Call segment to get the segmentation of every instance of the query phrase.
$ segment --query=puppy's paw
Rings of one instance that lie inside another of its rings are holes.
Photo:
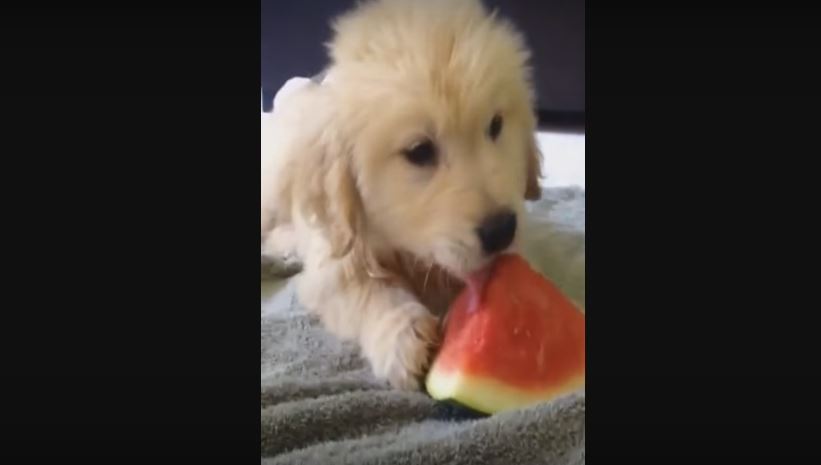
[[[390,325],[379,339],[370,352],[369,356],[376,376],[386,380],[395,388],[406,390],[418,390],[424,373],[430,360],[432,349],[438,341],[438,321],[425,307],[417,303],[412,303],[400,309],[382,324]]]

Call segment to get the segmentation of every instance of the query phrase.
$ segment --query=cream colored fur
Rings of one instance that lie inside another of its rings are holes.
[[[540,159],[534,138],[535,128],[526,49],[520,35],[473,0],[378,0],[366,2],[334,22],[335,36],[329,45],[331,62],[325,82],[309,84],[279,99],[273,114],[263,126],[261,222],[264,254],[297,254],[303,263],[297,291],[304,307],[317,314],[327,329],[340,337],[357,341],[377,376],[399,388],[416,389],[438,337],[438,318],[463,279],[492,260],[483,254],[475,230],[484,217],[503,207],[517,211],[521,231],[525,197],[538,198]],[[438,148],[435,166],[420,167],[409,162],[402,152],[427,137]],[[495,141],[488,136],[488,126],[496,113],[503,117],[502,131]],[[520,231],[511,248],[518,248]]]

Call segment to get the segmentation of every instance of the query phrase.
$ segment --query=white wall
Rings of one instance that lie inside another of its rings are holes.
[[[546,178],[542,180],[543,187],[574,186],[585,187],[585,135],[543,132],[538,132],[537,138],[543,157],[543,172]]]

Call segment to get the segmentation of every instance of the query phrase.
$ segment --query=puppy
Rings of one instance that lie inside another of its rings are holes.
[[[535,140],[535,121],[527,50],[522,38],[510,24],[497,18],[475,0],[370,0],[336,20],[329,48],[331,60],[323,83],[311,83],[282,97],[263,130],[261,222],[263,253],[298,256],[304,267],[298,278],[297,295],[303,305],[318,316],[325,327],[339,337],[358,341],[376,376],[401,389],[417,389],[438,336],[438,317],[467,278],[491,262],[496,255],[516,249],[521,241],[525,199],[537,199],[541,192],[538,181],[541,159]]]

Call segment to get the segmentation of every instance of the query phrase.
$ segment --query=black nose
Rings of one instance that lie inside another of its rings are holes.
[[[495,253],[505,249],[512,243],[516,230],[516,214],[510,211],[503,211],[494,214],[486,218],[477,229],[477,233],[481,243],[483,251],[487,254]]]

